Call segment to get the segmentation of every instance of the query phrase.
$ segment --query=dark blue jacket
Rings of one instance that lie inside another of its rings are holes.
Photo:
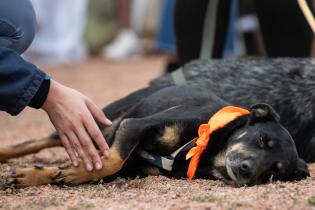
[[[0,110],[8,112],[12,115],[16,115],[22,111],[26,106],[30,104],[33,99],[40,88],[45,78],[49,80],[49,76],[45,73],[32,64],[24,60],[19,54],[12,50],[4,47],[0,47]],[[48,90],[46,92],[46,97]]]
[[[25,61],[19,54],[22,54],[32,42],[35,33],[36,23],[36,18],[34,10],[30,0],[0,0],[0,110],[5,111],[12,115],[16,115],[20,112],[27,106],[36,108],[40,108],[46,99],[49,89],[50,83],[49,76],[30,63]]]

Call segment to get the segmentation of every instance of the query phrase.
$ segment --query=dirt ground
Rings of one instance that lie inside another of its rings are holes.
[[[42,186],[16,190],[9,189],[0,191],[0,209],[114,209],[175,209],[227,209],[231,210],[246,209],[315,209],[315,164],[310,164],[311,176],[305,180],[287,183],[279,182],[257,186],[237,188],[232,186],[228,186],[219,181],[197,180],[190,181],[169,179],[161,176],[130,180],[119,179],[107,184],[100,183],[96,185],[83,185],[76,187]],[[93,99],[99,106],[103,106],[131,92],[147,85],[150,80],[162,74],[165,58],[157,56],[128,61],[121,63],[114,63],[98,59],[92,59],[84,63],[60,68],[49,68],[48,72],[57,80],[79,90]],[[12,117],[4,113],[0,113],[1,144],[6,145],[18,143],[26,139],[43,137],[51,132],[53,128],[44,112],[27,109],[17,117]],[[14,167],[31,165],[35,163],[40,163],[47,165],[66,161],[67,156],[61,148],[57,148],[42,151],[36,154],[10,161],[4,164],[0,164],[0,183]]]

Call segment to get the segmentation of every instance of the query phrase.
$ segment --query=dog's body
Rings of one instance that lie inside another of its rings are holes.
[[[251,73],[245,73],[238,70],[236,66],[219,61],[212,62],[196,62],[186,66],[186,75],[190,83],[198,87],[186,86],[171,86],[171,82],[167,76],[155,82],[149,87],[134,93],[104,108],[104,112],[114,121],[113,126],[109,128],[102,128],[103,133],[111,147],[109,159],[102,158],[103,169],[99,171],[87,172],[82,165],[77,168],[72,167],[62,168],[57,167],[18,169],[13,181],[19,187],[51,183],[78,184],[116,175],[127,176],[146,175],[152,173],[152,170],[145,170],[149,164],[137,156],[137,150],[141,149],[151,153],[162,155],[169,155],[182,145],[197,136],[198,126],[203,123],[207,123],[210,117],[220,109],[230,104],[213,94],[223,95],[225,100],[246,106],[260,102],[265,102],[273,104],[283,117],[285,125],[298,137],[299,132],[289,125],[302,117],[298,111],[283,103],[287,97],[282,86],[275,84],[274,80],[278,81],[297,80],[300,76],[299,69],[293,71],[293,75],[289,74],[285,77],[280,73],[274,75],[275,79],[266,79],[257,77],[259,72],[265,75],[267,73],[260,70],[253,71],[255,76],[250,77]],[[196,178],[222,179],[228,182],[233,181],[239,185],[260,183],[266,181],[270,178],[282,180],[291,180],[304,178],[309,174],[304,161],[299,158],[292,139],[288,132],[281,125],[277,115],[269,105],[260,104],[252,107],[249,115],[238,118],[213,134],[207,147],[201,158],[196,174]],[[0,161],[37,151],[44,148],[61,145],[57,135],[53,137],[8,148],[0,148]],[[166,173],[162,170],[153,170],[174,177],[185,177],[189,161],[185,160],[184,154],[180,154],[175,163],[172,172]],[[235,64],[251,66],[253,61],[235,62]],[[269,88],[266,93],[261,87],[262,83]],[[273,96],[279,94],[279,98],[268,98],[267,93]],[[296,141],[298,146],[306,141]],[[211,66],[209,73],[204,70]],[[304,157],[308,157],[308,154],[300,153]],[[264,67],[262,63],[255,68]],[[302,83],[297,86],[303,89]],[[202,72],[204,76],[196,76]],[[235,68],[235,72],[230,70]],[[227,71],[232,71],[228,75]],[[238,80],[240,76],[243,80]]]

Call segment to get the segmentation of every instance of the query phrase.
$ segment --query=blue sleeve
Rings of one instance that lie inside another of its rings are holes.
[[[0,47],[0,110],[5,111],[12,115],[16,115],[20,113],[31,101],[37,92],[41,85],[44,80],[50,77],[45,73],[32,64],[26,61],[18,54],[14,51],[4,47]]]

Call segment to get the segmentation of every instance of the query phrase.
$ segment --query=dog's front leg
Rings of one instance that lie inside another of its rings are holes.
[[[64,167],[40,167],[36,166],[31,168],[17,168],[14,172],[9,179],[9,184],[14,184],[17,188],[21,188],[31,186],[35,186],[47,184],[57,184],[76,185],[92,181],[99,180],[104,177],[111,175],[119,171],[123,165],[123,161],[121,157],[116,148],[112,147],[110,150],[110,154],[108,158],[101,157],[103,166],[101,170],[87,171],[82,163],[77,167],[72,166]]]
[[[32,168],[23,168],[17,169],[15,174],[11,178],[10,183],[14,183],[18,187],[23,187],[40,185],[47,184],[57,184],[76,185],[84,183],[101,179],[104,177],[112,175],[119,171],[122,167],[124,163],[128,158],[139,142],[139,138],[136,134],[137,126],[136,127],[132,119],[127,119],[122,121],[119,127],[116,132],[113,144],[110,149],[108,158],[103,157],[101,158],[103,166],[101,170],[95,170],[90,172],[85,169],[82,163],[77,167],[70,166],[66,168],[50,167],[40,168],[36,167]]]

